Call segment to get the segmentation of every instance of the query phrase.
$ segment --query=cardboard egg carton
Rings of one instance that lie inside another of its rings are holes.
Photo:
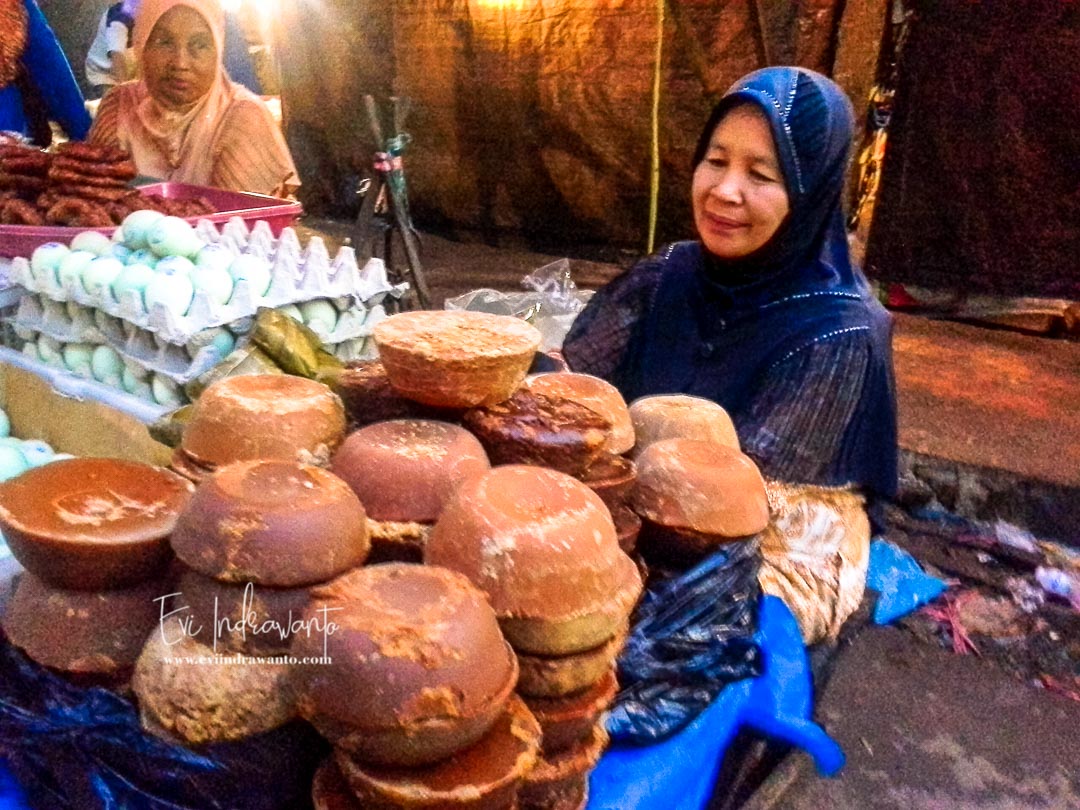
[[[294,231],[288,228],[275,240],[266,222],[259,221],[250,232],[242,219],[232,218],[219,232],[211,222],[200,221],[195,230],[204,241],[223,245],[238,255],[244,253],[264,257],[271,265],[271,285],[264,295],[260,295],[244,280],[237,283],[228,302],[224,304],[214,301],[204,290],[197,290],[187,314],[180,314],[158,302],[146,312],[136,291],[126,291],[119,299],[92,297],[77,280],[67,279],[63,285],[51,276],[35,277],[26,258],[16,258],[12,265],[12,279],[25,288],[55,301],[75,301],[86,306],[99,308],[107,313],[158,335],[165,341],[180,345],[205,329],[229,324],[254,315],[259,307],[277,307],[318,298],[348,298],[367,307],[379,303],[389,296],[400,298],[408,287],[404,284],[390,285],[383,260],[371,259],[361,269],[351,247],[342,247],[332,261],[323,240],[314,236],[303,249]]]
[[[199,345],[192,341],[184,345],[180,345],[161,340],[154,333],[124,324],[121,329],[105,333],[105,342],[116,350],[129,367],[142,369],[168,377],[178,384],[183,385],[203,374],[222,360],[227,355],[211,344]]]
[[[94,321],[94,314],[92,309],[76,304],[72,306],[66,303],[52,300],[38,295],[26,295],[21,298],[16,313],[6,319],[13,327],[17,335],[24,340],[29,340],[28,334],[33,333],[47,335],[62,343],[86,343],[99,344],[105,342],[104,337]]]

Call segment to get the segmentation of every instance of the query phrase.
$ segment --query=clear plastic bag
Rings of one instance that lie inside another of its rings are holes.
[[[569,259],[561,259],[536,269],[521,280],[526,292],[505,292],[487,288],[478,289],[446,300],[444,305],[447,310],[466,310],[521,317],[539,329],[542,336],[541,351],[546,352],[559,349],[572,323],[592,295],[594,291],[579,290],[572,279]]]

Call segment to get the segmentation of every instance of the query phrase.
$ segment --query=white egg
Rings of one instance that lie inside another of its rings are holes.
[[[112,241],[105,234],[94,231],[85,231],[76,235],[71,243],[71,250],[84,250],[93,253],[98,256],[103,256],[111,254],[113,246]]]
[[[57,268],[57,280],[61,287],[78,289],[82,287],[82,277],[86,267],[96,258],[95,254],[85,251],[75,251],[70,253],[61,260]]]
[[[330,302],[324,299],[317,299],[301,303],[299,307],[304,323],[309,326],[316,327],[324,334],[331,334],[337,325],[338,317],[338,312]]]
[[[114,257],[99,257],[90,262],[84,269],[82,275],[82,283],[87,292],[98,300],[104,301],[112,299],[112,284],[125,268],[124,264]]]
[[[204,289],[210,300],[223,305],[227,303],[231,297],[234,286],[234,281],[226,268],[209,265],[197,265],[191,273],[191,280],[196,291]]]
[[[144,249],[148,247],[147,237],[150,229],[154,227],[160,220],[164,219],[165,215],[159,212],[150,210],[141,210],[129,214],[123,221],[121,228],[123,238],[125,245],[133,250]]]
[[[112,246],[111,255],[123,263],[128,264],[128,259],[133,252],[132,250],[121,243],[117,243]]]
[[[66,245],[52,241],[38,247],[31,255],[31,275],[40,286],[49,283],[55,283],[59,264],[71,251]]]
[[[144,290],[144,299],[147,310],[152,312],[155,305],[160,304],[170,311],[178,315],[186,315],[190,308],[194,294],[194,288],[190,278],[187,273],[180,271],[161,271],[160,266]]]
[[[151,380],[151,388],[154,401],[163,406],[176,407],[183,403],[183,394],[178,384],[169,378],[159,374],[154,374]]]
[[[36,341],[32,340],[28,340],[22,347],[22,354],[28,358],[35,361],[41,361],[42,359],[38,351],[38,347]]]
[[[271,285],[271,267],[268,261],[260,257],[249,254],[244,254],[237,257],[228,268],[230,273],[237,284],[243,281],[247,282],[254,296],[261,298],[265,296]]]
[[[68,370],[81,377],[92,378],[91,363],[94,346],[90,344],[80,343],[69,343],[64,345],[62,351],[63,363]]]

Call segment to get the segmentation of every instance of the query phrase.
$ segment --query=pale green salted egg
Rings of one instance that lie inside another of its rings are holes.
[[[91,363],[94,346],[90,344],[80,343],[68,343],[63,346],[62,353],[64,366],[70,371],[81,377],[92,378]]]
[[[133,250],[148,249],[147,239],[149,231],[161,220],[166,216],[158,211],[142,210],[129,214],[123,221],[121,228],[124,244]]]
[[[160,258],[146,247],[141,249],[133,250],[127,257],[126,264],[142,264],[154,269]]]
[[[58,267],[62,260],[70,254],[70,249],[62,243],[50,242],[40,246],[33,251],[30,264],[32,277],[41,285],[48,283],[55,283]]]
[[[228,302],[232,294],[234,286],[234,281],[226,268],[207,264],[195,266],[191,273],[191,280],[196,291],[204,290],[212,301],[222,305]]]
[[[91,359],[91,371],[94,379],[104,383],[120,387],[122,373],[125,367],[122,359],[118,352],[110,346],[100,345],[94,349]]]
[[[268,261],[255,255],[244,254],[237,257],[230,265],[229,271],[237,285],[242,281],[246,281],[253,295],[260,298],[265,296],[271,285],[271,268]]]
[[[114,257],[98,257],[87,264],[82,273],[82,282],[83,286],[89,294],[99,300],[108,300],[112,298],[112,284],[125,268],[124,264]]]
[[[145,304],[148,311],[152,311],[156,304],[160,304],[176,315],[186,315],[190,308],[194,294],[194,288],[188,273],[174,263],[162,269],[163,261],[154,272],[154,278],[149,282],[144,291]]]
[[[82,277],[86,267],[96,258],[95,254],[85,251],[73,251],[61,260],[57,268],[57,282],[65,289],[73,284],[76,289],[82,287]]]
[[[147,245],[157,256],[181,256],[186,257],[196,255],[203,245],[191,225],[181,218],[168,216],[155,223],[146,234]]]
[[[227,248],[218,244],[208,244],[201,248],[193,260],[198,267],[214,267],[226,272],[234,260],[235,254]]]
[[[84,250],[93,253],[98,256],[103,256],[111,254],[113,246],[112,241],[105,234],[94,231],[85,231],[76,235],[71,242],[71,250]]]
[[[23,442],[19,449],[23,455],[28,467],[32,468],[41,466],[52,461],[55,454],[53,448],[46,442],[39,440],[28,440]]]
[[[179,385],[171,379],[159,374],[154,374],[151,379],[151,388],[154,401],[161,405],[171,407],[177,407],[183,403],[183,397]]]
[[[37,346],[40,359],[48,365],[56,367],[63,368],[64,364],[62,354],[63,347],[61,343],[55,339],[47,335],[40,335],[37,342]]]
[[[338,323],[338,313],[335,307],[325,299],[316,299],[300,303],[299,308],[305,324],[313,327],[317,325],[324,335],[332,333]]]
[[[4,410],[0,408],[0,438],[10,436],[10,419]]]
[[[0,446],[0,481],[6,481],[19,475],[26,471],[29,465],[20,449],[10,446]]]
[[[282,313],[292,318],[298,322],[303,323],[304,319],[300,309],[294,304],[288,304],[277,308],[277,311]]]
[[[137,303],[141,308],[145,309],[144,293],[146,288],[155,277],[155,271],[143,263],[128,264],[113,282],[112,289],[114,297],[119,301],[130,292],[134,292]]]

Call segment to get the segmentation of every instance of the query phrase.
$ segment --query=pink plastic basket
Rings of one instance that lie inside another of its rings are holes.
[[[239,216],[250,226],[259,220],[266,220],[275,236],[299,218],[303,212],[301,204],[271,196],[177,183],[163,182],[137,187],[140,192],[147,195],[159,195],[168,199],[205,198],[217,209],[217,213],[188,219],[193,225],[199,218],[220,224]],[[43,226],[0,225],[0,257],[28,256],[40,245],[50,242],[68,243],[79,233],[91,229],[111,236],[117,226],[94,228]]]

